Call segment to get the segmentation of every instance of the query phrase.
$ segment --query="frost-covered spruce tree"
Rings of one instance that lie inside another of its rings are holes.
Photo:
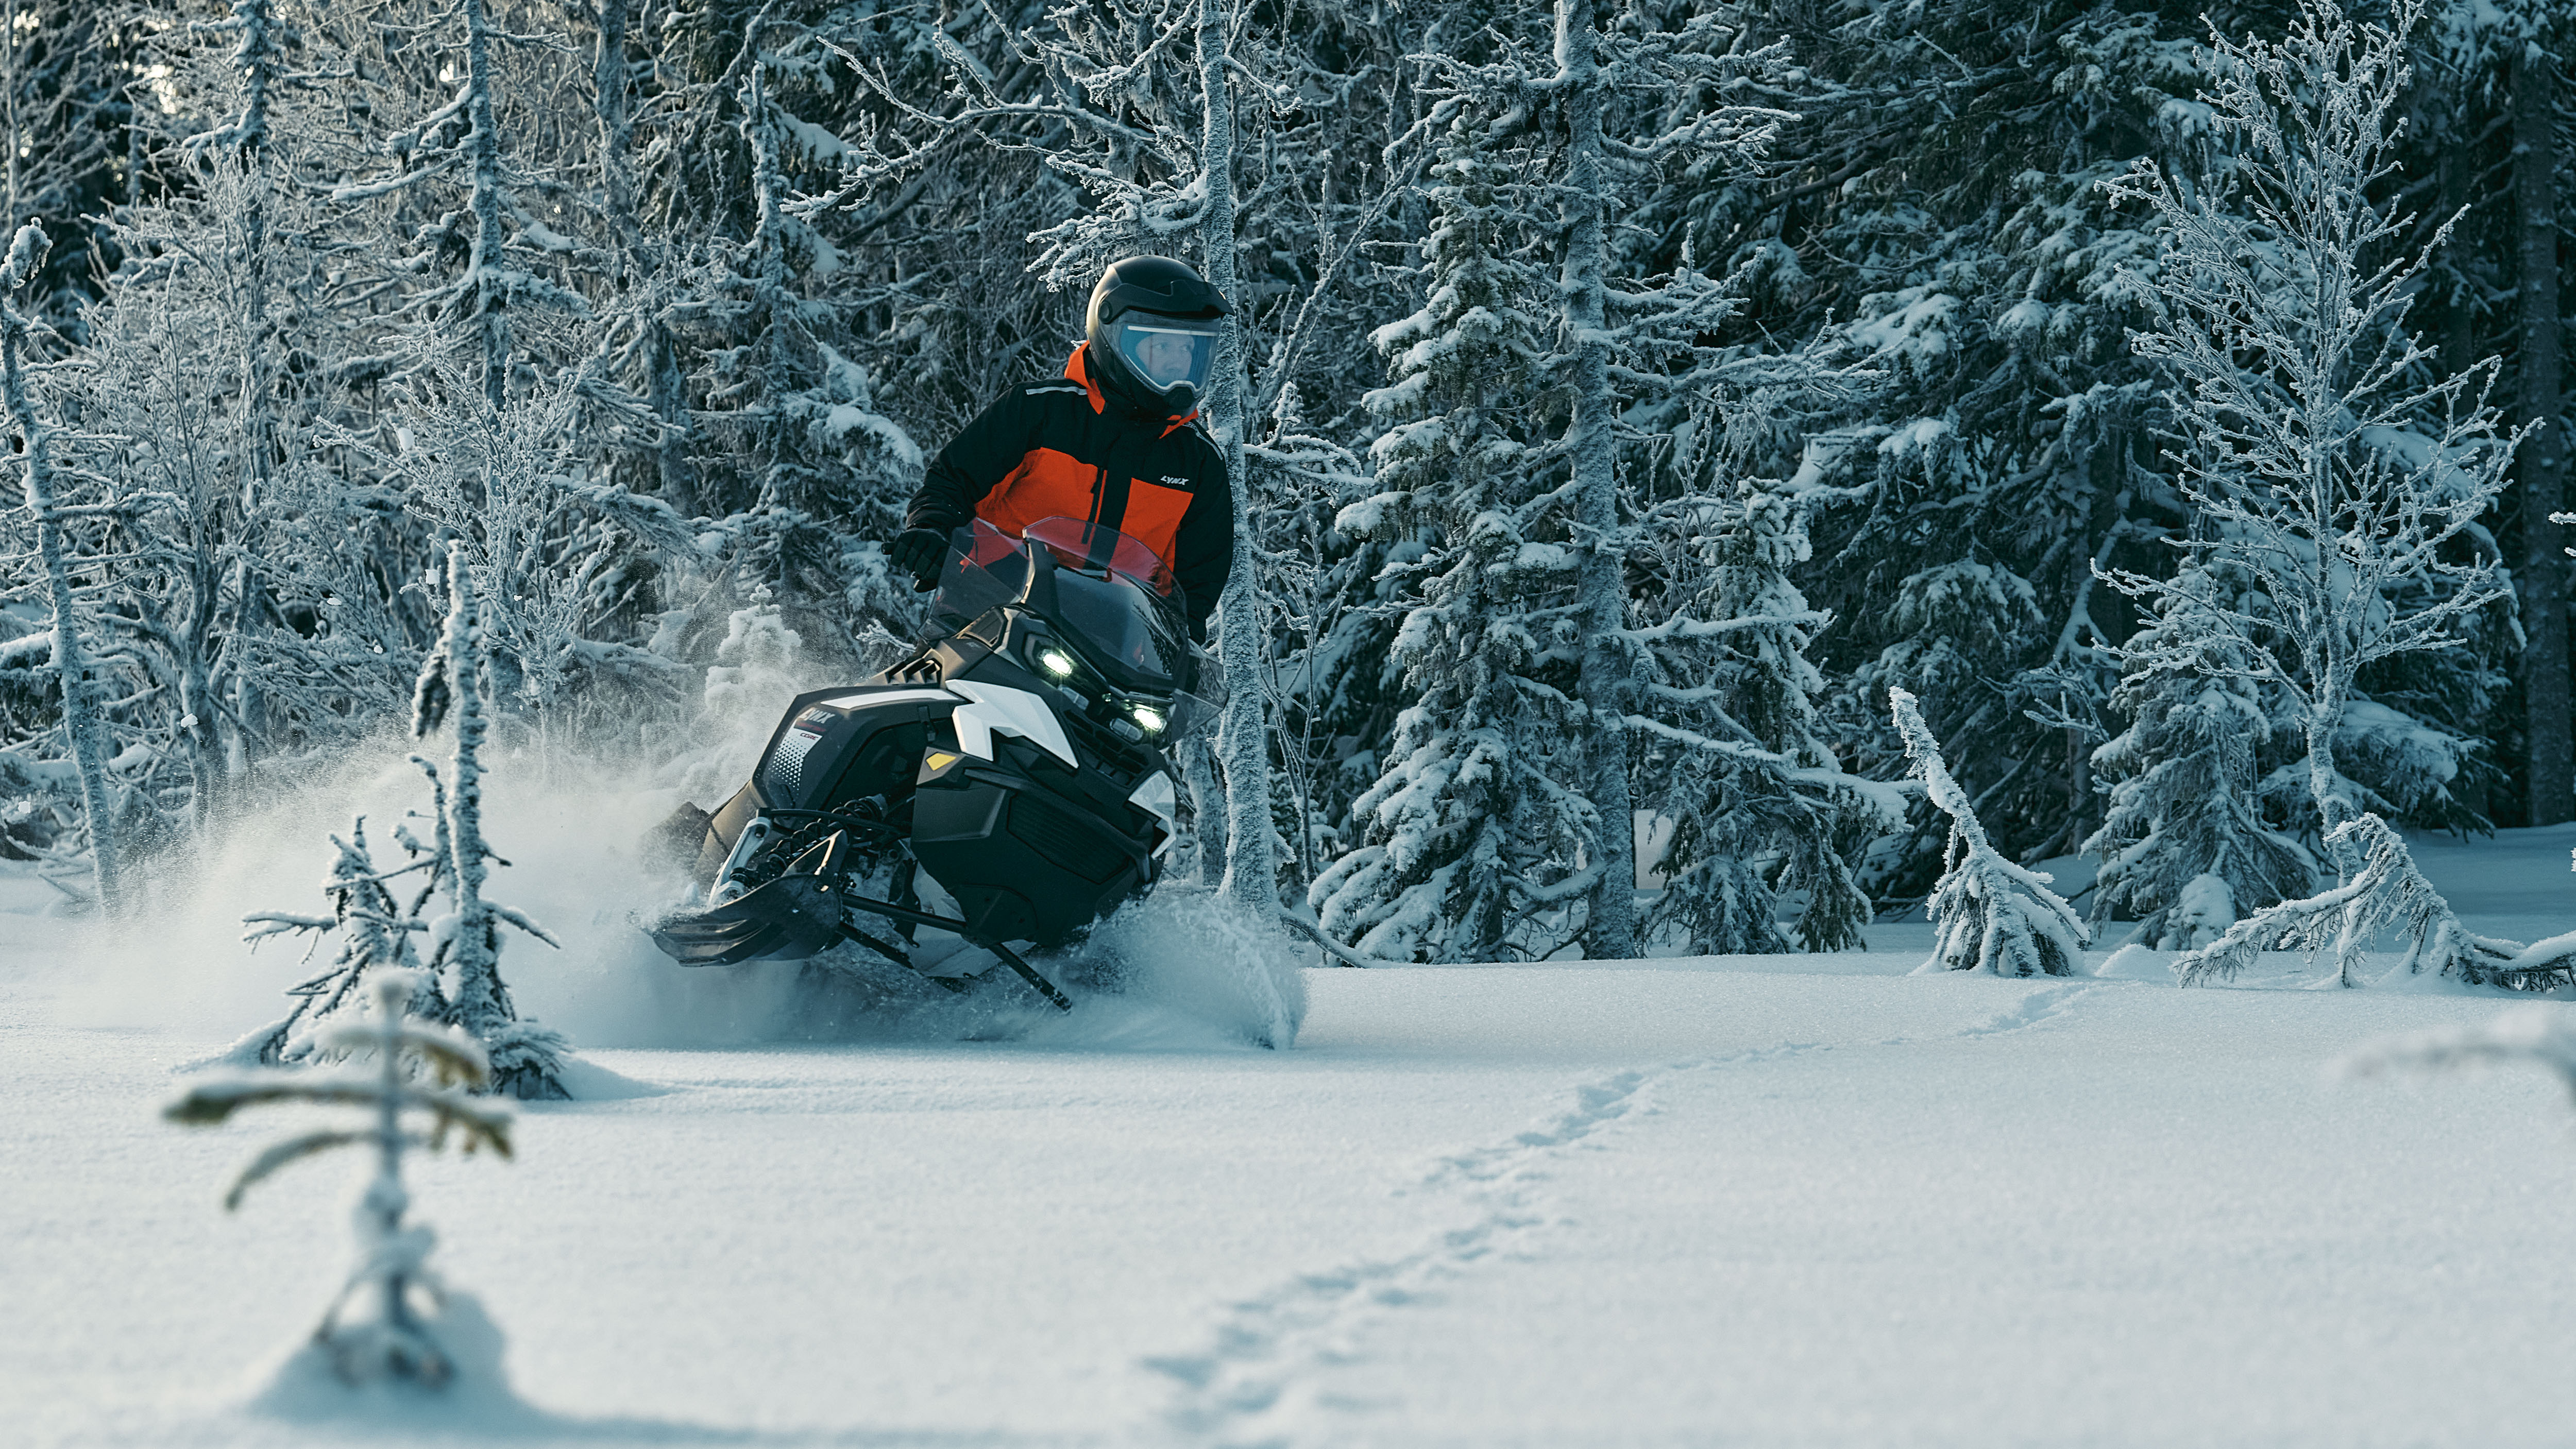
[[[1369,918],[1433,921],[1490,960],[1522,922],[1599,957],[1636,953],[1633,823],[1637,675],[1663,626],[1633,628],[1626,571],[1643,544],[1620,455],[1636,440],[1632,412],[1694,397],[1719,381],[1724,365],[1700,344],[1736,307],[1734,290],[1690,262],[1647,276],[1613,248],[1611,217],[1636,194],[1687,176],[1694,184],[1751,167],[1782,115],[1741,99],[1778,77],[1780,52],[1751,44],[1726,12],[1683,14],[1560,0],[1547,61],[1504,34],[1490,63],[1433,58],[1426,83],[1444,139],[1432,194],[1441,216],[1424,254],[1426,307],[1378,335],[1395,381],[1369,404],[1399,426],[1376,445],[1387,492],[1343,512],[1344,530],[1393,540],[1411,529],[1435,551],[1406,571],[1423,581],[1423,599],[1396,643],[1420,712],[1401,714],[1377,786],[1354,804],[1361,848],[1317,881],[1315,900],[1355,890],[1339,909],[1356,931],[1380,930]],[[1439,816],[1419,784],[1447,777],[1483,821],[1518,818],[1503,854],[1475,844],[1463,817],[1422,836],[1423,821]],[[1441,869],[1440,891],[1458,889],[1440,856],[1470,860],[1479,886],[1451,899],[1460,914],[1424,917],[1426,868]],[[1468,297],[1455,269],[1472,262],[1496,304]],[[1381,843],[1440,839],[1431,855]],[[1463,690],[1483,703],[1463,718],[1452,702]],[[1485,759],[1509,760],[1509,778],[1492,777]],[[1446,258],[1445,233],[1473,239]],[[1420,766],[1447,757],[1446,772],[1425,778]]]
[[[288,1164],[344,1145],[372,1148],[375,1166],[353,1214],[354,1266],[302,1353],[285,1371],[291,1381],[308,1362],[354,1387],[388,1382],[439,1390],[457,1376],[461,1364],[442,1336],[470,1336],[486,1349],[492,1333],[474,1300],[445,1287],[426,1264],[436,1238],[426,1226],[405,1220],[411,1200],[403,1179],[404,1157],[417,1146],[438,1149],[454,1133],[467,1154],[486,1147],[505,1159],[512,1154],[508,1114],[469,1095],[490,1082],[490,1066],[482,1046],[454,1027],[417,1019],[406,1011],[420,987],[406,972],[384,971],[367,985],[367,1016],[333,1025],[316,1038],[317,1050],[348,1065],[332,1071],[265,1070],[198,1083],[164,1108],[165,1118],[184,1125],[220,1125],[243,1107],[275,1102],[363,1107],[374,1119],[365,1127],[318,1129],[280,1140],[259,1153],[238,1173],[224,1200],[227,1210],[236,1209],[247,1190]],[[411,1124],[425,1117],[426,1134]]]
[[[1750,471],[1787,480],[1810,509],[1814,556],[1793,575],[1812,605],[1833,616],[1815,655],[1832,688],[1821,707],[1845,768],[1878,779],[1900,779],[1907,765],[1882,700],[1889,684],[1916,694],[1963,787],[2007,856],[2023,860],[2068,853],[2094,828],[2090,733],[2058,718],[2088,715],[2117,679],[2099,646],[2128,632],[2127,607],[2091,578],[2094,559],[2139,566],[2186,514],[2154,468],[2155,379],[2124,341],[2142,313],[2115,266],[2153,245],[2139,214],[2104,197],[2094,183],[2144,149],[2171,156],[2196,144],[2191,6],[2015,4],[2007,0],[1845,7],[1756,0],[1757,34],[1785,36],[1803,74],[1773,174],[1743,194],[1680,192],[1639,226],[1679,225],[1703,256],[1755,259],[1750,306],[1726,336],[1765,353],[1789,346],[1852,371],[1829,386],[1787,388],[1774,398]],[[1862,883],[1880,898],[1919,897],[1937,874],[1948,822],[1927,808],[1907,834],[1871,847]]]
[[[1541,277],[1516,255],[1526,222],[1503,192],[1504,163],[1485,152],[1489,118],[1459,114],[1429,175],[1434,221],[1423,245],[1427,298],[1422,310],[1378,333],[1392,380],[1367,400],[1386,428],[1373,446],[1378,493],[1342,510],[1336,526],[1358,537],[1410,544],[1411,560],[1388,566],[1408,606],[1390,654],[1409,692],[1375,783],[1353,803],[1357,845],[1320,874],[1309,894],[1324,931],[1369,955],[1398,961],[1486,961],[1544,954],[1560,942],[1537,940],[1529,919],[1553,903],[1551,880],[1565,878],[1593,827],[1589,807],[1552,773],[1551,749],[1568,732],[1561,709],[1574,684],[1570,660],[1546,646],[1564,597],[1565,551],[1545,544],[1524,546],[1514,519],[1549,493],[1536,453],[1547,441],[1535,417],[1548,304]]]
[[[748,187],[743,238],[711,237],[712,274],[694,311],[712,333],[690,385],[712,405],[698,412],[692,428],[718,447],[700,461],[702,502],[725,511],[737,540],[741,593],[766,585],[819,647],[875,628],[910,633],[919,619],[910,586],[884,558],[882,544],[900,532],[904,507],[920,480],[925,455],[906,430],[878,408],[868,369],[846,355],[853,319],[832,288],[813,286],[836,266],[831,246],[813,223],[817,201],[794,190],[788,168],[835,141],[791,110],[778,89],[831,63],[827,37],[764,8],[746,24],[730,78],[732,95],[708,97],[737,117]]]
[[[2245,577],[2258,600],[2209,599],[2199,614],[2231,647],[2206,663],[2282,692],[2292,703],[2306,746],[2307,788],[2328,835],[2355,816],[2353,790],[2337,770],[2334,747],[2362,667],[2408,653],[2456,647],[2460,625],[2507,594],[2492,561],[2461,547],[2504,486],[2515,435],[2502,435],[2486,396],[2495,360],[2424,382],[2431,353],[2405,325],[2428,254],[2395,250],[2406,223],[2371,197],[2393,171],[2394,108],[2408,80],[2404,38],[2424,16],[2423,0],[2399,0],[2391,28],[2355,23],[2329,0],[2304,0],[2281,42],[2212,35],[2212,88],[2203,94],[2221,154],[2209,177],[2189,180],[2147,159],[2107,185],[2112,195],[2147,206],[2160,228],[2153,276],[2141,278],[2155,318],[2131,343],[2169,372],[2178,485],[2200,515],[2182,550]],[[2176,580],[2114,570],[2103,577],[2131,597],[2153,602],[2177,590]]]
[[[1677,928],[1697,953],[1764,953],[1790,950],[1776,923],[1779,890],[1799,890],[1807,897],[1796,926],[1801,944],[1811,952],[1854,947],[1872,913],[1837,844],[1903,819],[1906,805],[1896,787],[1847,776],[1821,738],[1815,701],[1826,686],[1806,652],[1826,617],[1808,607],[1787,572],[1806,556],[1806,532],[1790,500],[1773,487],[1746,480],[1729,499],[1687,494],[1668,509],[1676,528],[1662,572],[1688,596],[1676,601],[1636,685],[1648,804],[1673,823],[1655,868],[1666,882],[1646,920],[1650,937]]]
[[[332,915],[319,917],[282,912],[256,912],[244,917],[245,940],[255,943],[279,935],[339,933],[339,946],[329,969],[289,990],[296,1003],[284,1019],[244,1040],[230,1055],[270,1066],[311,1063],[323,1049],[316,1033],[364,1000],[364,983],[400,971],[414,984],[408,1013],[432,1022],[448,1022],[454,1015],[434,975],[422,970],[412,935],[427,928],[419,913],[437,883],[433,877],[407,906],[396,898],[390,882],[434,866],[435,859],[419,859],[389,872],[377,868],[360,815],[345,838],[333,835],[334,860],[322,888],[332,905]]]
[[[444,722],[453,722],[454,747],[443,788],[434,769],[421,761],[439,795],[431,870],[448,892],[450,912],[430,923],[431,970],[450,975],[446,994],[454,1022],[480,1042],[491,1058],[492,1089],[525,1099],[560,1099],[570,1096],[562,1081],[562,1058],[570,1046],[562,1035],[518,1016],[499,970],[503,923],[554,946],[560,944],[526,914],[484,897],[488,861],[500,859],[485,841],[482,825],[482,754],[488,728],[483,684],[487,655],[465,549],[459,542],[448,550],[446,576],[450,607],[439,647],[426,662],[416,692],[412,734],[424,739]]]
[[[2307,892],[2314,877],[2314,860],[2297,840],[2267,824],[2256,773],[2256,748],[2273,727],[2270,715],[2246,673],[2241,648],[2206,614],[2225,574],[2205,561],[2190,561],[2153,605],[2156,618],[2122,645],[2123,676],[2111,704],[2131,718],[2126,730],[2094,751],[2094,766],[2107,782],[2106,822],[2083,846],[2099,858],[2093,920],[2137,919],[2137,938],[2169,950],[2208,943],[2191,937],[2215,915],[2214,889],[2225,905],[2220,930],[2240,915]]]
[[[38,326],[20,308],[19,297],[35,276],[49,243],[41,227],[31,221],[16,230],[0,272],[0,398],[17,433],[22,459],[24,498],[34,528],[51,622],[52,665],[60,703],[60,728],[76,767],[91,848],[96,896],[102,910],[113,913],[121,901],[119,822],[108,768],[110,753],[101,701],[96,697],[72,580],[65,526],[74,513],[58,498],[52,453],[55,429],[38,410],[26,377],[27,356]]]
[[[1900,688],[1889,691],[1892,716],[1907,748],[1915,777],[1922,781],[1933,803],[1951,818],[1951,833],[1944,857],[1945,869],[1925,907],[1939,932],[1934,953],[1918,971],[1973,970],[2012,976],[2075,974],[2090,933],[2069,905],[2048,888],[2047,880],[2010,862],[1994,850],[1973,808],[1949,770],[1913,696]]]
[[[1704,186],[1755,169],[1788,113],[1744,100],[1787,78],[1784,48],[1752,44],[1737,14],[1697,9],[1678,17],[1618,0],[1556,0],[1552,75],[1533,76],[1511,61],[1456,73],[1458,85],[1526,109],[1548,142],[1541,195],[1554,203],[1558,306],[1550,367],[1569,413],[1557,443],[1572,497],[1567,527],[1576,598],[1571,618],[1579,667],[1580,787],[1595,811],[1584,943],[1591,956],[1618,958],[1636,953],[1631,724],[1635,675],[1650,643],[1629,633],[1628,558],[1639,539],[1624,516],[1619,434],[1621,415],[1639,402],[1692,393],[1717,381],[1711,353],[1701,342],[1738,309],[1738,292],[1701,274],[1686,248],[1676,268],[1654,279],[1625,275],[1610,240],[1613,219],[1640,185],[1680,178]],[[1640,91],[1657,99],[1647,108],[1622,104]]]

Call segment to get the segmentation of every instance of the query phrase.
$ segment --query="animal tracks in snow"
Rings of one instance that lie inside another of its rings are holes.
[[[1144,1366],[1174,1381],[1179,1391],[1168,1422],[1185,1443],[1282,1449],[1303,1439],[1325,1442],[1335,1437],[1313,1417],[1368,1413],[1374,1405],[1331,1392],[1330,1370],[1365,1357],[1360,1340],[1378,1324],[1485,1262],[1529,1254],[1534,1239],[1566,1221],[1549,1209],[1539,1190],[1550,1162],[1653,1110],[1648,1100],[1655,1085],[1682,1074],[1746,1066],[1842,1048],[1916,1045],[1999,1036],[2037,1028],[2064,1017],[2100,984],[2067,982],[2031,989],[2014,1006],[1954,1032],[1861,1042],[1795,1043],[1610,1072],[1572,1085],[1567,1106],[1503,1138],[1435,1158],[1415,1190],[1455,1193],[1472,1215],[1403,1254],[1296,1275],[1253,1299],[1232,1305],[1203,1352],[1145,1359]]]

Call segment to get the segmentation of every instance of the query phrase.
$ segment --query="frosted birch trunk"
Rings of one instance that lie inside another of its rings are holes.
[[[270,0],[234,0],[232,22],[241,36],[234,56],[243,83],[242,108],[225,138],[235,149],[241,169],[241,269],[237,332],[242,463],[240,506],[247,520],[266,503],[280,433],[275,408],[275,380],[279,351],[268,338],[268,211],[271,152],[268,142],[268,96],[281,58]],[[184,713],[195,722],[185,732],[191,754],[193,816],[201,829],[207,825],[236,756],[221,746],[213,686],[203,670],[217,599],[201,596],[195,616],[198,636],[188,654],[192,667],[183,698]],[[246,558],[231,567],[236,626],[250,611],[252,594],[261,587]],[[259,705],[257,684],[244,670],[236,682],[234,719],[246,723],[256,717]],[[246,761],[251,751],[248,736],[237,728],[238,758]],[[211,576],[200,537],[199,578]]]
[[[2550,515],[2559,508],[2566,450],[2562,432],[2560,291],[2558,281],[2559,228],[2555,208],[2558,163],[2556,59],[2538,40],[2512,40],[2513,170],[2519,220],[2520,346],[2518,414],[2534,428],[2520,456],[2520,515],[2526,547],[2517,574],[2525,641],[2522,669],[2526,714],[2529,825],[2559,824],[2576,815],[2576,744],[2571,744],[2566,565]]]
[[[48,243],[41,228],[31,221],[15,233],[0,280],[0,396],[19,432],[23,449],[25,497],[36,526],[38,554],[45,573],[52,619],[53,659],[59,683],[64,730],[75,761],[92,843],[96,890],[102,911],[114,915],[120,896],[118,839],[106,767],[108,753],[102,724],[87,677],[88,659],[78,630],[57,504],[53,494],[49,452],[52,435],[30,403],[22,368],[31,324],[11,298],[30,280]]]
[[[488,1047],[516,1017],[496,967],[499,948],[497,915],[482,895],[490,853],[480,832],[480,755],[487,729],[481,690],[482,630],[479,605],[467,563],[464,543],[450,544],[446,569],[451,605],[441,644],[446,656],[455,738],[446,805],[455,905],[453,959],[458,973],[455,996],[458,1024]]]
[[[752,55],[745,82],[743,131],[752,149],[752,180],[757,209],[753,246],[761,333],[763,405],[768,415],[765,430],[772,440],[768,476],[774,480],[779,449],[778,432],[784,425],[779,404],[795,389],[794,360],[789,350],[782,201],[787,185],[782,170],[778,129],[767,98],[764,66],[758,52],[760,26],[757,21],[746,34],[745,45]]]
[[[2304,728],[2310,789],[2319,811],[2322,837],[2330,860],[2336,870],[2339,885],[2350,884],[2358,864],[2339,829],[2351,817],[2335,761],[2333,737],[2340,723],[2345,702],[2339,697],[2317,699],[2306,714]],[[2352,924],[2363,907],[2358,899],[2345,907],[2346,922],[2334,942],[2339,984],[2347,988],[2360,985],[2354,969],[2359,942]]]
[[[1584,551],[1578,577],[1578,613],[1584,633],[1579,686],[1586,708],[1589,796],[1599,818],[1595,882],[1585,939],[1586,955],[1595,959],[1623,959],[1636,955],[1633,816],[1626,724],[1629,687],[1627,662],[1618,637],[1627,622],[1613,425],[1617,404],[1607,375],[1611,345],[1605,314],[1606,235],[1602,111],[1606,83],[1597,64],[1596,0],[1558,0],[1556,55],[1570,134],[1564,208],[1568,234],[1561,279],[1563,342],[1572,352],[1573,413],[1567,439]]]
[[[1227,820],[1222,892],[1264,918],[1279,912],[1272,817],[1266,699],[1261,676],[1263,650],[1257,576],[1259,566],[1244,448],[1244,385],[1240,319],[1230,316],[1223,324],[1206,409],[1211,430],[1224,455],[1234,514],[1233,560],[1219,615],[1219,651],[1229,692],[1220,742]],[[1205,277],[1231,304],[1239,306],[1231,181],[1234,139],[1225,10],[1221,0],[1201,0],[1197,38],[1205,111],[1201,169],[1206,200],[1201,227]]]

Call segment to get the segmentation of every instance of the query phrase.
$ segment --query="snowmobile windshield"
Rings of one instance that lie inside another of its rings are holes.
[[[931,607],[933,625],[942,635],[953,633],[993,608],[1018,600],[1027,580],[1027,554],[1024,544],[980,519],[952,532],[948,555]]]
[[[1059,568],[1055,576],[1058,621],[1093,651],[1137,677],[1140,682],[1166,691],[1178,687],[1187,670],[1188,637],[1166,602],[1150,595],[1123,576],[1099,577]]]
[[[1133,536],[1074,519],[1059,517],[1033,522],[1017,540],[980,519],[953,534],[949,559],[933,602],[934,623],[951,633],[993,608],[1025,601],[1031,587],[1031,550],[1044,547],[1052,565],[1053,606],[1044,613],[1114,674],[1123,687],[1169,695],[1197,682],[1190,639],[1175,602],[1175,581],[1159,556]]]
[[[1183,385],[1202,395],[1215,357],[1218,321],[1211,319],[1189,319],[1133,310],[1104,326],[1105,338],[1137,378],[1158,393],[1168,395]]]
[[[1174,593],[1175,580],[1164,560],[1143,542],[1118,530],[1059,515],[1035,521],[1025,528],[1023,539],[1049,547],[1060,566],[1095,575],[1107,574],[1123,577],[1145,588],[1158,597],[1167,598]]]

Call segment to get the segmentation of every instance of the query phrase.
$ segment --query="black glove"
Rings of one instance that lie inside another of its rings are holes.
[[[898,568],[914,576],[916,592],[926,592],[936,587],[945,563],[948,546],[948,531],[925,527],[910,529],[901,534],[888,548],[889,559]]]

